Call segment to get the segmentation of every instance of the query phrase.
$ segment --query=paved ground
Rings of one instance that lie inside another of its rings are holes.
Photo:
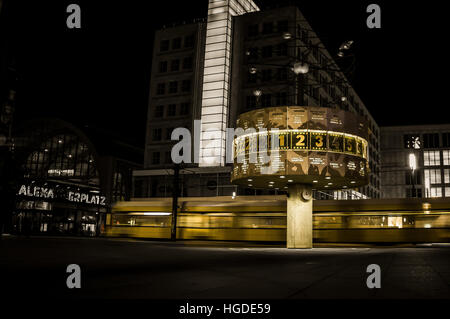
[[[450,245],[430,245],[417,248],[315,248],[311,250],[289,250],[279,247],[258,246],[249,248],[235,243],[229,247],[220,247],[217,243],[195,244],[92,238],[50,238],[34,237],[30,238],[4,237],[0,240],[0,278],[3,291],[8,291],[8,298],[56,297],[61,298],[130,298],[175,299],[243,298],[262,299],[355,298],[427,298],[450,299]],[[66,289],[66,266],[74,263],[80,265],[82,273],[82,289]],[[368,289],[366,285],[366,267],[370,264],[378,264],[381,268],[381,289]]]

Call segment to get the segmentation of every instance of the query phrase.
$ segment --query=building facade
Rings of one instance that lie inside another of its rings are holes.
[[[350,191],[354,195],[326,193],[325,198],[332,196],[337,198],[360,197],[378,198],[380,194],[379,128],[367,109],[335,62],[335,58],[326,49],[298,8],[292,6],[260,11],[253,1],[216,1],[210,0],[207,19],[160,30],[156,32],[150,88],[144,170],[135,172],[135,195],[139,197],[166,196],[173,182],[171,178],[173,165],[170,151],[175,142],[171,140],[171,133],[174,127],[186,127],[192,132],[192,152],[195,163],[183,164],[184,168],[181,172],[182,188],[186,190],[185,196],[207,196],[241,194],[263,194],[275,192],[242,189],[230,184],[231,164],[226,163],[225,131],[226,127],[235,127],[238,114],[258,108],[273,106],[300,105],[318,106],[346,110],[364,117],[369,124],[369,151],[370,185]],[[296,60],[309,64],[309,72],[300,78],[291,70]],[[195,120],[202,120],[198,135],[193,128]],[[199,145],[196,153],[196,141]]]
[[[14,193],[12,197],[14,204],[11,213],[5,209],[2,213],[2,220],[6,220],[3,231],[19,234],[62,234],[96,236],[100,234],[106,215],[116,201],[128,200],[131,196],[132,188],[132,170],[142,167],[139,163],[142,159],[140,150],[114,140],[91,128],[80,129],[65,121],[58,119],[45,118],[28,121],[17,126],[14,132],[14,147],[11,151],[14,165],[10,165],[11,178],[14,182],[9,185]]]
[[[450,124],[444,124],[440,125],[428,125],[381,127],[381,189],[383,198],[440,197],[450,197]]]

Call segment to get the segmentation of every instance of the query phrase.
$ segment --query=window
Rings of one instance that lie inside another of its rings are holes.
[[[278,57],[279,56],[287,56],[288,54],[288,47],[286,43],[281,44],[277,45],[276,49]]]
[[[156,128],[154,129],[153,130],[153,141],[161,141],[162,135],[162,129],[160,128]]]
[[[306,30],[301,30],[301,37],[304,43],[309,37],[309,32]]]
[[[439,134],[437,133],[433,133],[429,134],[423,134],[423,144],[424,148],[438,148],[439,146]]]
[[[430,193],[431,197],[442,197],[442,188],[440,187],[431,187],[430,189]]]
[[[161,40],[160,43],[160,52],[164,52],[169,50],[169,40]]]
[[[450,147],[450,133],[442,133],[442,141],[443,147]]]
[[[272,75],[272,70],[270,69],[266,69],[262,71],[262,81],[264,82],[271,81]]]
[[[253,47],[248,49],[246,55],[247,55],[249,59],[256,59],[258,56],[258,48]]]
[[[184,38],[184,47],[186,48],[190,48],[194,47],[194,43],[195,39],[194,40],[194,35],[189,35]]]
[[[165,154],[165,163],[168,164],[172,163],[171,152],[172,151],[166,151]]]
[[[277,22],[277,26],[278,32],[287,32],[288,30],[288,20],[281,20]]]
[[[174,81],[170,82],[169,83],[169,93],[177,93],[178,89],[178,82]]]
[[[287,69],[285,68],[281,68],[277,70],[277,74],[276,77],[278,81],[286,81],[288,77]]]
[[[262,56],[263,58],[267,58],[272,57],[272,53],[273,49],[272,46],[264,46],[262,49]]]
[[[445,197],[450,197],[450,187],[446,187],[444,188],[445,192]]]
[[[193,64],[193,60],[192,57],[185,57],[183,60],[183,69],[186,70],[192,69]]]
[[[404,135],[404,146],[405,148],[409,148],[420,149],[421,147],[421,143],[419,135],[415,135],[408,134]]]
[[[438,151],[424,151],[424,166],[439,166],[440,164],[440,152]]]
[[[181,88],[182,92],[189,92],[191,88],[191,81],[189,80],[183,80],[182,82],[182,86]]]
[[[271,103],[271,98],[272,98],[271,94],[262,94],[261,99],[262,97],[262,105],[263,107],[267,107],[272,106]]]
[[[167,61],[160,61],[159,64],[159,73],[163,73],[167,72]]]
[[[257,76],[255,72],[255,74],[249,73],[247,73],[247,82],[251,84],[254,83],[258,82],[257,81]]]
[[[182,48],[181,47],[181,38],[179,37],[172,40],[172,48],[173,50],[178,49]]]
[[[425,169],[424,172],[425,181],[425,185],[430,184],[440,184],[441,182],[441,170],[439,169]]]
[[[185,115],[189,114],[190,109],[189,102],[183,102],[185,103],[181,103],[181,107],[180,112],[181,115]]]
[[[158,105],[155,107],[155,111],[154,115],[156,118],[160,118],[163,117],[164,113],[164,106],[162,105]]]
[[[406,192],[406,196],[407,198],[411,198],[415,197],[420,198],[422,197],[422,189],[418,188],[413,188],[415,189],[407,189]]]
[[[279,105],[287,105],[287,93],[285,92],[279,92],[277,93],[276,94],[276,104]]]
[[[249,25],[248,28],[248,36],[251,37],[257,36],[259,32],[259,28],[258,24],[253,24],[255,25]]]
[[[443,165],[450,165],[450,150],[443,150],[442,153],[443,161]]]
[[[160,153],[158,152],[153,152],[152,155],[152,164],[155,165],[160,164]]]
[[[246,108],[249,109],[256,107],[257,101],[256,97],[253,95],[249,96],[247,96],[246,101]]]
[[[169,104],[168,107],[168,116],[176,116],[176,104]]]
[[[409,169],[408,171],[405,171],[405,184],[408,185],[412,185],[412,173]],[[420,171],[415,171],[414,174],[414,185],[421,185],[421,175]]]
[[[273,22],[265,22],[267,23],[263,23],[263,27],[262,32],[264,34],[268,34],[273,33]]]
[[[450,169],[444,169],[444,183],[446,184],[450,184]]]
[[[158,83],[157,86],[157,95],[161,95],[165,94],[165,83]]]
[[[166,128],[166,140],[171,140],[171,136],[173,129],[174,128]]]
[[[172,73],[174,71],[179,71],[180,65],[180,61],[177,59],[173,60],[171,62],[171,69]]]

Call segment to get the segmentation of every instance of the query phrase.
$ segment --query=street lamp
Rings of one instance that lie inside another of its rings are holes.
[[[415,194],[414,177],[414,172],[416,168],[416,157],[414,153],[411,153],[409,156],[409,165],[411,170],[411,174],[412,192],[412,197],[416,197]]]

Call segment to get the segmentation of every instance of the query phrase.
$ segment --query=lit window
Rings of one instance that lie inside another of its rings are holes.
[[[431,197],[442,197],[442,188],[440,187],[431,187],[430,191]]]
[[[439,169],[427,169],[425,170],[424,171],[425,181],[425,185],[430,184],[440,184],[441,182],[441,170]]]
[[[439,166],[440,164],[440,152],[438,151],[424,151],[424,166]]]
[[[444,169],[444,183],[448,184],[449,182],[450,184],[450,169]]]
[[[450,150],[444,150],[442,151],[443,161],[443,165],[450,165]]]
[[[445,197],[450,197],[450,187],[445,187],[444,191],[445,189]]]

